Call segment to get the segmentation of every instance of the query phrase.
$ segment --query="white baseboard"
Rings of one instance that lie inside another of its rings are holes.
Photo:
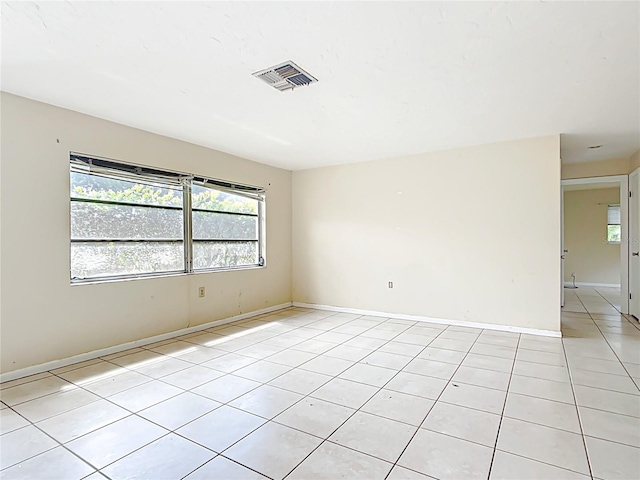
[[[481,323],[436,318],[420,316],[401,314],[373,311],[326,305],[313,304],[297,302],[293,302],[293,306],[307,308],[330,311],[382,317],[424,322],[449,325],[501,331],[561,338],[561,331],[535,329],[531,328]]]
[[[279,310],[292,306],[292,302],[285,303],[219,320],[150,337],[73,356],[0,374],[0,383],[52,370],[85,361],[141,346],[172,338],[228,323]]]
[[[576,282],[575,284],[576,286],[595,287],[619,288],[622,286],[619,284],[610,284],[600,283],[580,282]],[[573,286],[573,282],[567,281],[569,282],[564,282],[564,286],[568,287]]]

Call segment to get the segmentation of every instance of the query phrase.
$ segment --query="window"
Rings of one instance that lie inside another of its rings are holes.
[[[621,224],[620,220],[621,216],[620,211],[620,205],[608,205],[608,214],[607,237],[607,243],[612,243],[617,244],[621,242]]]
[[[247,267],[264,265],[263,232],[264,190],[256,187],[244,186],[182,173],[163,171],[72,154],[70,180],[71,247],[71,283],[104,279],[113,279]]]

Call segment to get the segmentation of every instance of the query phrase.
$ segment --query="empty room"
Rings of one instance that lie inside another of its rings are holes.
[[[2,1],[1,7],[0,108],[0,478],[69,480],[350,479],[634,480],[640,477],[640,2],[270,2],[114,2]]]

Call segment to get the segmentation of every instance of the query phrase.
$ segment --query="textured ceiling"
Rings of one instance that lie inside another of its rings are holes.
[[[566,163],[628,156],[640,147],[640,4],[636,2],[444,2],[40,2],[2,2],[2,90],[289,169],[299,169],[397,156],[506,140],[561,133],[562,157]],[[279,93],[250,74],[286,60],[292,60],[320,80],[316,85]],[[599,150],[586,150],[590,144],[604,144]]]

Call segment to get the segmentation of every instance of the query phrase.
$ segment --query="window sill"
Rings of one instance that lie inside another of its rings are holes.
[[[179,277],[195,275],[230,272],[246,270],[252,270],[263,269],[267,266],[266,264],[262,266],[258,265],[254,265],[226,268],[215,268],[190,272],[170,272],[150,275],[128,276],[79,280],[71,281],[70,284],[72,287],[86,285],[106,284],[111,283],[124,282],[142,280],[159,279]]]

